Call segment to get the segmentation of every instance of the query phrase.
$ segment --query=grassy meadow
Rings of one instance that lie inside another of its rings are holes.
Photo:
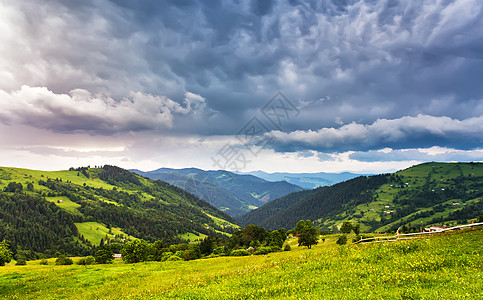
[[[288,239],[293,251],[273,253],[265,256],[231,257],[222,257],[183,262],[150,262],[126,265],[117,259],[112,265],[68,266],[56,266],[51,258],[48,266],[40,265],[38,261],[29,261],[26,266],[14,266],[13,262],[4,267],[0,267],[0,298],[7,299],[210,299],[409,299],[483,299],[483,230],[469,230],[464,232],[446,233],[419,239],[384,243],[336,245],[334,237],[327,236],[325,241],[310,249],[296,247],[296,239]]]
[[[432,214],[428,217],[420,217],[412,218],[418,214],[434,210],[434,206],[424,207],[418,207],[416,212],[397,219],[392,223],[376,228],[370,228],[365,223],[375,220],[380,221],[382,212],[385,217],[402,207],[394,202],[402,190],[421,189],[427,182],[428,176],[431,180],[433,190],[439,191],[453,187],[455,186],[450,181],[461,176],[470,177],[479,177],[483,176],[483,169],[479,164],[455,163],[445,163],[431,162],[414,166],[394,173],[400,177],[405,186],[404,188],[398,186],[393,182],[389,182],[381,186],[375,191],[376,199],[368,203],[363,203],[354,207],[353,211],[347,210],[335,218],[328,219],[323,221],[321,217],[318,221],[327,227],[334,226],[339,226],[345,221],[356,221],[360,224],[362,232],[386,232],[392,228],[395,223],[408,222],[407,225],[419,228],[422,221],[425,224],[433,224],[432,220],[439,217],[447,216],[451,213],[463,209],[464,205],[452,206],[454,202],[461,204],[469,205],[477,203],[482,200],[480,196],[473,199],[450,199],[444,202],[439,203],[443,210]],[[451,221],[446,221],[447,225],[456,225],[456,220]],[[468,187],[468,191],[472,190]]]

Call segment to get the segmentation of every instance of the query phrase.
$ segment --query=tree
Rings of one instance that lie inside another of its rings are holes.
[[[292,233],[294,234],[298,234],[302,231],[305,226],[305,221],[303,220],[299,220],[295,227],[295,228],[292,229]]]
[[[347,234],[351,232],[353,228],[352,223],[349,221],[345,221],[342,225],[339,230],[343,233]]]
[[[353,230],[356,235],[359,235],[360,231],[360,224],[357,223],[354,227],[353,225]]]
[[[286,231],[284,228],[280,228],[282,229],[272,231],[270,232],[268,240],[268,246],[274,246],[280,248],[282,247],[286,239],[287,235]]]
[[[22,184],[20,183],[15,182],[11,182],[4,188],[4,192],[11,192],[13,193],[22,192],[23,188]]]
[[[95,262],[99,264],[107,264],[112,263],[113,259],[113,255],[112,251],[109,247],[103,246],[104,247],[100,247],[99,250],[96,251],[95,256]]]
[[[341,245],[345,245],[347,242],[347,237],[345,235],[341,235],[336,242],[336,244]]]
[[[10,262],[12,258],[13,253],[9,250],[9,243],[8,245],[4,239],[1,243],[0,241],[0,266],[4,266],[5,264]]]
[[[214,248],[214,239],[211,237],[206,237],[206,238],[202,240],[199,244],[199,247],[201,255],[208,255],[212,253]]]
[[[306,246],[310,249],[312,245],[313,245],[317,244],[318,238],[318,231],[315,227],[314,229],[312,222],[310,220],[306,220],[308,221],[305,221],[305,225],[299,233],[298,242],[299,246]]]
[[[125,244],[121,252],[123,259],[126,263],[135,263],[145,261],[147,260],[149,253],[149,249],[150,245],[145,241],[141,239],[137,239],[139,240],[134,240],[129,242]]]

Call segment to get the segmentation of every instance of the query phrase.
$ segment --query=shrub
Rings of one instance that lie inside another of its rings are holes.
[[[48,265],[48,260],[44,259],[43,259],[40,261],[40,265]]]
[[[239,249],[231,251],[230,255],[233,256],[249,256],[251,255],[250,252],[244,249]]]
[[[213,258],[220,257],[220,255],[212,254],[208,255],[201,258],[203,259]]]
[[[65,255],[61,255],[56,259],[55,264],[58,265],[72,265],[73,263],[72,259],[69,258],[64,256]]]
[[[179,257],[183,260],[188,260],[186,251],[178,250],[180,251],[176,251],[176,252],[173,256]]]
[[[87,256],[86,259],[86,263],[87,265],[91,265],[95,263],[95,257],[91,256]]]
[[[281,247],[280,247],[277,245],[272,245],[274,246],[270,246],[271,250],[271,252],[278,252],[282,250]]]
[[[223,256],[221,255],[225,255],[225,248],[222,246],[215,248],[213,252],[213,254]]]
[[[79,265],[91,265],[95,263],[95,258],[92,256],[88,256],[88,257],[82,258],[76,263]]]
[[[22,266],[27,264],[25,260],[26,259],[18,259],[16,263],[17,266]]]
[[[167,252],[163,252],[161,255],[161,261],[167,261],[173,254],[172,252],[168,251]]]
[[[283,250],[286,251],[291,251],[291,248],[289,244],[287,244],[285,245]]]
[[[347,237],[345,235],[341,235],[343,236],[340,236],[336,242],[339,245],[345,245],[347,242]]]
[[[255,255],[263,255],[273,252],[271,247],[261,247],[255,251],[254,254]]]
[[[352,238],[352,243],[355,243],[361,240],[361,236],[358,235]]]
[[[180,257],[175,255],[170,256],[167,260],[168,261],[180,261],[184,260]]]

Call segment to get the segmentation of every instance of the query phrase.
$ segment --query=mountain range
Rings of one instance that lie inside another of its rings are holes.
[[[365,175],[372,175],[370,174],[357,174],[348,172],[336,173],[326,173],[322,172],[316,173],[287,173],[285,172],[269,173],[261,171],[253,171],[239,174],[248,174],[253,175],[268,181],[285,181],[301,187],[305,189],[313,189],[322,186],[328,186],[360,176]]]
[[[195,168],[176,169],[166,168],[161,168],[153,171],[145,172],[138,170],[129,170],[135,173],[150,179],[165,181],[191,193],[221,210],[234,217],[239,216],[268,202],[286,195],[290,193],[303,190],[303,188],[294,184],[283,181],[278,181],[274,182],[265,180],[255,176],[247,174],[237,174],[232,172],[221,170],[206,171]]]

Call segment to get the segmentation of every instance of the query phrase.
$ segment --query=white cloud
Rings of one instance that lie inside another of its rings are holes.
[[[376,147],[379,148],[394,144],[401,143],[401,147],[405,149],[405,145],[413,143],[416,144],[424,142],[425,139],[437,138],[454,140],[473,139],[473,144],[479,145],[483,136],[483,116],[459,120],[448,117],[438,117],[420,114],[415,117],[406,116],[398,119],[379,119],[371,124],[359,124],[354,122],[342,126],[338,128],[322,128],[316,131],[310,130],[304,131],[300,130],[287,133],[279,131],[273,131],[269,134],[274,138],[274,147],[278,149],[296,149],[300,148],[334,150],[345,148],[351,148],[355,149]],[[471,148],[475,145],[469,145]]]
[[[164,96],[155,96],[138,92],[133,93],[119,101],[103,95],[95,95],[85,90],[79,89],[74,90],[67,94],[56,94],[44,87],[36,87],[22,86],[20,90],[8,93],[0,90],[0,122],[13,125],[20,124],[62,132],[88,132],[94,134],[111,134],[116,132],[165,129],[172,127],[175,114],[189,114],[203,111],[205,107],[204,97],[188,92],[187,91],[184,106]]]
[[[432,148],[409,149],[393,149],[387,148],[380,150],[370,150],[366,152],[354,152],[349,155],[350,158],[358,161],[371,162],[398,162],[415,160],[420,162],[429,161],[440,161],[444,162],[457,161],[483,161],[483,149],[465,150],[461,150],[444,147],[430,147]]]

